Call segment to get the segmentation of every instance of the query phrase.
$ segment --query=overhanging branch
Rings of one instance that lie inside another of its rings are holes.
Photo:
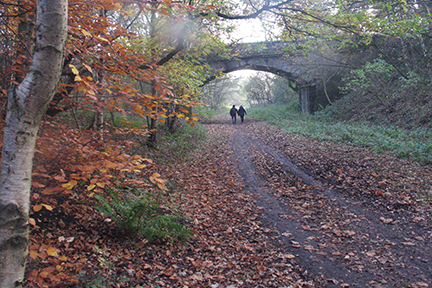
[[[293,1],[291,0],[287,1],[284,1],[279,3],[275,5],[271,5],[267,2],[263,7],[257,10],[253,13],[248,15],[230,15],[219,12],[216,12],[216,15],[222,18],[230,20],[234,20],[251,19],[258,17],[261,13],[268,11],[280,9],[283,6],[291,3]]]

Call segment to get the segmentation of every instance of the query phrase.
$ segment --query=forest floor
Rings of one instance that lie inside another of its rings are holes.
[[[432,287],[432,168],[363,149],[335,143],[317,141],[283,132],[258,120],[247,118],[244,124],[231,125],[229,114],[203,123],[208,135],[205,146],[188,160],[173,162],[160,168],[160,174],[168,178],[173,188],[171,197],[177,198],[179,212],[191,218],[187,228],[196,235],[185,244],[161,245],[141,243],[115,234],[113,225],[86,205],[69,203],[67,213],[58,211],[53,217],[48,216],[42,220],[47,222],[43,230],[64,254],[82,263],[79,267],[79,281],[44,286],[49,287],[207,287],[215,288],[274,287]],[[41,262],[31,260],[27,272],[36,277],[38,265],[50,262],[48,257]],[[44,287],[40,284],[28,283],[27,287]],[[37,237],[41,229],[33,232],[33,242]]]

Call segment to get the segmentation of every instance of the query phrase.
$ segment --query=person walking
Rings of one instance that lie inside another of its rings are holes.
[[[230,110],[231,120],[232,118],[232,124],[236,124],[236,116],[238,112],[238,111],[235,107],[235,106],[234,104]]]
[[[246,115],[247,115],[246,110],[242,107],[244,106],[240,106],[238,110],[238,112],[237,112],[241,119],[241,123],[243,124],[245,114]]]

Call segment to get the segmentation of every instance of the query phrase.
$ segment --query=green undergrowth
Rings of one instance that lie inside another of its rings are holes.
[[[194,153],[190,153],[198,149],[199,149],[206,138],[206,134],[201,125],[197,123],[192,127],[188,124],[183,121],[179,123],[176,129],[173,133],[166,130],[165,131],[161,131],[157,143],[157,148],[158,152],[156,156],[161,160],[168,162],[179,160],[185,161],[189,160],[193,157]]]
[[[395,127],[374,125],[368,123],[350,122],[338,122],[322,115],[302,115],[292,107],[280,106],[271,106],[249,109],[248,113],[252,117],[264,119],[269,124],[282,128],[285,132],[298,134],[322,141],[328,141],[339,142],[356,146],[370,149],[377,152],[389,152],[401,158],[406,158],[421,162],[425,164],[432,164],[432,131],[427,128],[404,129]]]
[[[144,191],[136,189],[109,189],[107,196],[95,195],[95,198],[98,202],[95,208],[113,221],[121,234],[126,235],[131,238],[146,238],[149,242],[160,241],[173,243],[178,240],[185,242],[192,234],[183,223],[188,219],[186,217],[170,214],[166,209],[162,209],[158,203],[154,200],[154,196]]]
[[[211,119],[220,114],[220,111],[213,110],[208,107],[197,106],[196,111],[198,114],[198,118],[201,119]]]

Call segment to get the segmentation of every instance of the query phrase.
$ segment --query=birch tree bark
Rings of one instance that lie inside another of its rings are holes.
[[[36,44],[31,66],[23,82],[15,89],[11,89],[8,94],[8,104],[3,144],[0,180],[0,287],[4,288],[15,287],[21,287],[24,279],[24,273],[28,252],[29,230],[28,220],[29,216],[31,177],[36,136],[43,116],[56,90],[64,58],[65,45],[67,36],[67,0],[39,0],[37,7],[36,34]]]

